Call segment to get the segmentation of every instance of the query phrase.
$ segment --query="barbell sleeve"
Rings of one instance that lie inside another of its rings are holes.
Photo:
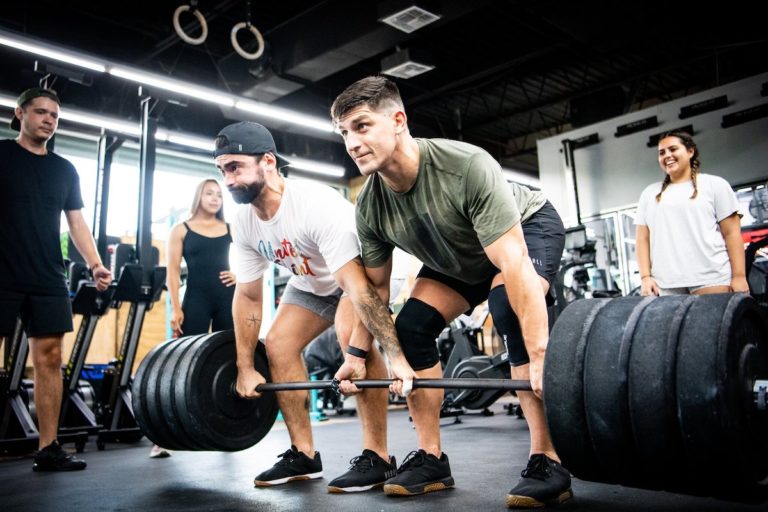
[[[532,391],[530,381],[522,380],[490,379],[473,379],[450,378],[446,379],[414,379],[412,388],[477,389],[496,389],[526,391]],[[260,384],[256,388],[256,392],[329,389],[334,387],[334,380],[322,380],[320,381],[269,383]],[[395,381],[391,379],[382,379],[380,380],[351,380],[358,388],[387,388]]]

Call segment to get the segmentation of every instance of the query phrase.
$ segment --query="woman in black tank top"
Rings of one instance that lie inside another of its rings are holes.
[[[233,329],[231,310],[235,279],[229,267],[229,249],[232,242],[229,225],[224,221],[222,192],[217,180],[207,179],[200,184],[196,191],[189,218],[172,229],[168,246],[168,287],[172,305],[171,326],[175,336],[202,334],[212,331]],[[179,301],[180,273],[182,256],[186,262],[188,273],[183,305]]]
[[[215,331],[233,329],[231,308],[234,292],[235,276],[229,269],[229,249],[232,242],[229,225],[224,221],[222,192],[217,180],[207,179],[198,184],[188,219],[172,228],[169,239],[167,253],[167,284],[172,307],[170,322],[174,337],[208,333],[211,328]],[[182,258],[186,261],[188,273],[183,305],[179,300],[181,262]],[[150,458],[170,457],[171,452],[155,444],[150,451]]]

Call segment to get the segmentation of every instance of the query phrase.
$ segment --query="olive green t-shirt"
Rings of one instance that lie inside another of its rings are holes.
[[[470,284],[476,284],[487,278],[495,269],[483,250],[516,224],[525,220],[542,207],[546,200],[542,193],[516,184],[510,184],[505,181],[498,163],[483,149],[463,142],[441,139],[415,139],[419,147],[420,157],[417,179],[413,187],[404,193],[393,192],[377,174],[372,175],[365,184],[358,198],[356,208],[357,228],[361,244],[363,261],[367,267],[379,267],[388,260],[395,246],[415,256],[430,268]]]

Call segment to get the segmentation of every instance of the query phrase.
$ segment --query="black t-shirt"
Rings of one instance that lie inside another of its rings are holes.
[[[67,295],[65,271],[60,242],[60,224],[62,211],[82,209],[83,205],[78,175],[73,165],[65,159],[51,152],[43,156],[29,152],[13,140],[0,140],[0,289],[29,293],[49,295]]]

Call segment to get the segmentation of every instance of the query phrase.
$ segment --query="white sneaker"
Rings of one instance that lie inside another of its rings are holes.
[[[171,456],[172,451],[161,447],[158,445],[153,445],[152,449],[151,449],[149,457],[152,458],[166,458]]]

